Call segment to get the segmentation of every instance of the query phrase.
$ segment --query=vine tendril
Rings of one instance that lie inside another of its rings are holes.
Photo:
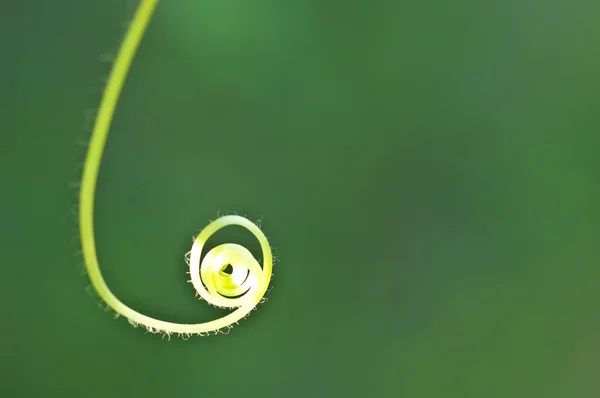
[[[272,273],[272,253],[267,239],[259,227],[244,217],[231,215],[220,217],[209,224],[195,239],[189,254],[188,262],[192,283],[199,296],[210,304],[224,308],[236,308],[232,313],[215,320],[197,324],[186,324],[174,323],[156,319],[137,312],[122,302],[111,292],[101,273],[96,250],[93,218],[95,193],[100,164],[115,109],[131,64],[159,0],[141,0],[123,41],[108,79],[92,132],[84,165],[80,192],[79,223],[83,256],[87,271],[93,286],[102,300],[118,314],[127,318],[133,326],[142,325],[150,332],[170,335],[174,333],[186,336],[193,334],[204,334],[230,328],[235,323],[247,315],[262,299],[269,285]],[[263,263],[262,267],[247,249],[237,244],[222,244],[207,252],[201,262],[202,251],[209,237],[220,229],[232,225],[238,225],[250,231],[259,241],[262,251]],[[232,269],[232,273],[224,272],[229,264]]]

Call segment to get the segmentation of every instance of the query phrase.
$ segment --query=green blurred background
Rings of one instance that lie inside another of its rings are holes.
[[[195,299],[183,259],[193,235],[219,214],[235,212],[261,222],[278,255],[270,299],[228,335],[161,340],[98,308],[78,252],[77,185],[94,114],[115,53],[137,3],[130,1],[1,1],[0,7],[0,397],[596,397],[600,396],[600,268],[600,157],[600,4],[592,1],[420,1],[228,0],[162,1],[133,65],[116,114],[99,179],[96,215],[99,256],[106,281],[120,299],[148,315],[179,322],[198,322],[219,316],[219,311]],[[215,242],[251,238],[234,230],[215,237]]]

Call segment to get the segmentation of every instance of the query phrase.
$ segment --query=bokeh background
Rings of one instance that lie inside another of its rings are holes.
[[[174,321],[199,323],[221,313],[194,298],[183,257],[196,233],[218,214],[235,212],[261,222],[279,257],[268,301],[227,335],[168,340],[133,328],[123,319],[114,320],[90,290],[79,251],[76,220],[77,184],[94,115],[112,60],[137,3],[129,1],[1,1],[0,7],[0,397],[511,397],[598,397],[600,357],[600,211],[600,4],[592,1],[485,1],[307,0],[300,2],[226,0],[162,1],[141,46],[119,104],[101,169],[96,208],[97,240],[104,277],[120,299],[146,314]],[[257,248],[249,236],[234,229],[218,235],[213,242],[235,240]]]

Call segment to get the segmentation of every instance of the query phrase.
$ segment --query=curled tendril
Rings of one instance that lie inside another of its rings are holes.
[[[199,296],[211,304],[223,308],[235,308],[235,310],[222,318],[200,324],[180,324],[155,319],[137,312],[120,301],[109,289],[101,273],[96,251],[93,220],[94,202],[98,173],[110,125],[128,70],[159,0],[141,0],[121,46],[108,80],[91,136],[83,172],[80,194],[79,222],[83,257],[92,284],[99,295],[117,314],[126,317],[133,326],[143,325],[148,332],[166,335],[178,334],[186,338],[193,334],[206,334],[223,330],[228,331],[231,326],[252,311],[262,299],[269,285],[272,273],[272,253],[267,239],[258,226],[244,217],[231,215],[220,217],[208,225],[195,239],[187,259],[190,271],[191,281]],[[237,244],[222,244],[207,252],[201,262],[202,251],[210,236],[220,229],[232,225],[236,225],[246,228],[258,239],[262,249],[263,263],[262,267],[247,249]],[[232,272],[225,272],[228,266],[232,267]]]

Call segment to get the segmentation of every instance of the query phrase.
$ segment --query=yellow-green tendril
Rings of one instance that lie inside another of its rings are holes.
[[[118,314],[128,318],[131,324],[145,326],[149,331],[169,334],[176,333],[185,335],[194,334],[202,334],[227,328],[245,316],[260,302],[266,291],[270,281],[272,272],[272,256],[269,244],[264,234],[255,224],[243,217],[237,216],[223,216],[212,222],[197,236],[192,246],[188,261],[192,283],[200,297],[216,306],[236,309],[224,317],[208,322],[196,324],[180,324],[155,319],[137,312],[120,301],[109,289],[101,273],[97,257],[94,234],[93,218],[95,189],[101,160],[112,119],[127,73],[159,0],[141,0],[119,51],[104,92],[90,140],[88,152],[85,161],[81,186],[79,220],[83,256],[90,279],[99,296]],[[218,230],[228,225],[237,225],[248,229],[258,240],[262,249],[263,263],[262,267],[247,249],[237,244],[224,244],[211,249],[200,262],[202,250],[208,238]],[[224,271],[229,264],[234,270],[230,273]]]

